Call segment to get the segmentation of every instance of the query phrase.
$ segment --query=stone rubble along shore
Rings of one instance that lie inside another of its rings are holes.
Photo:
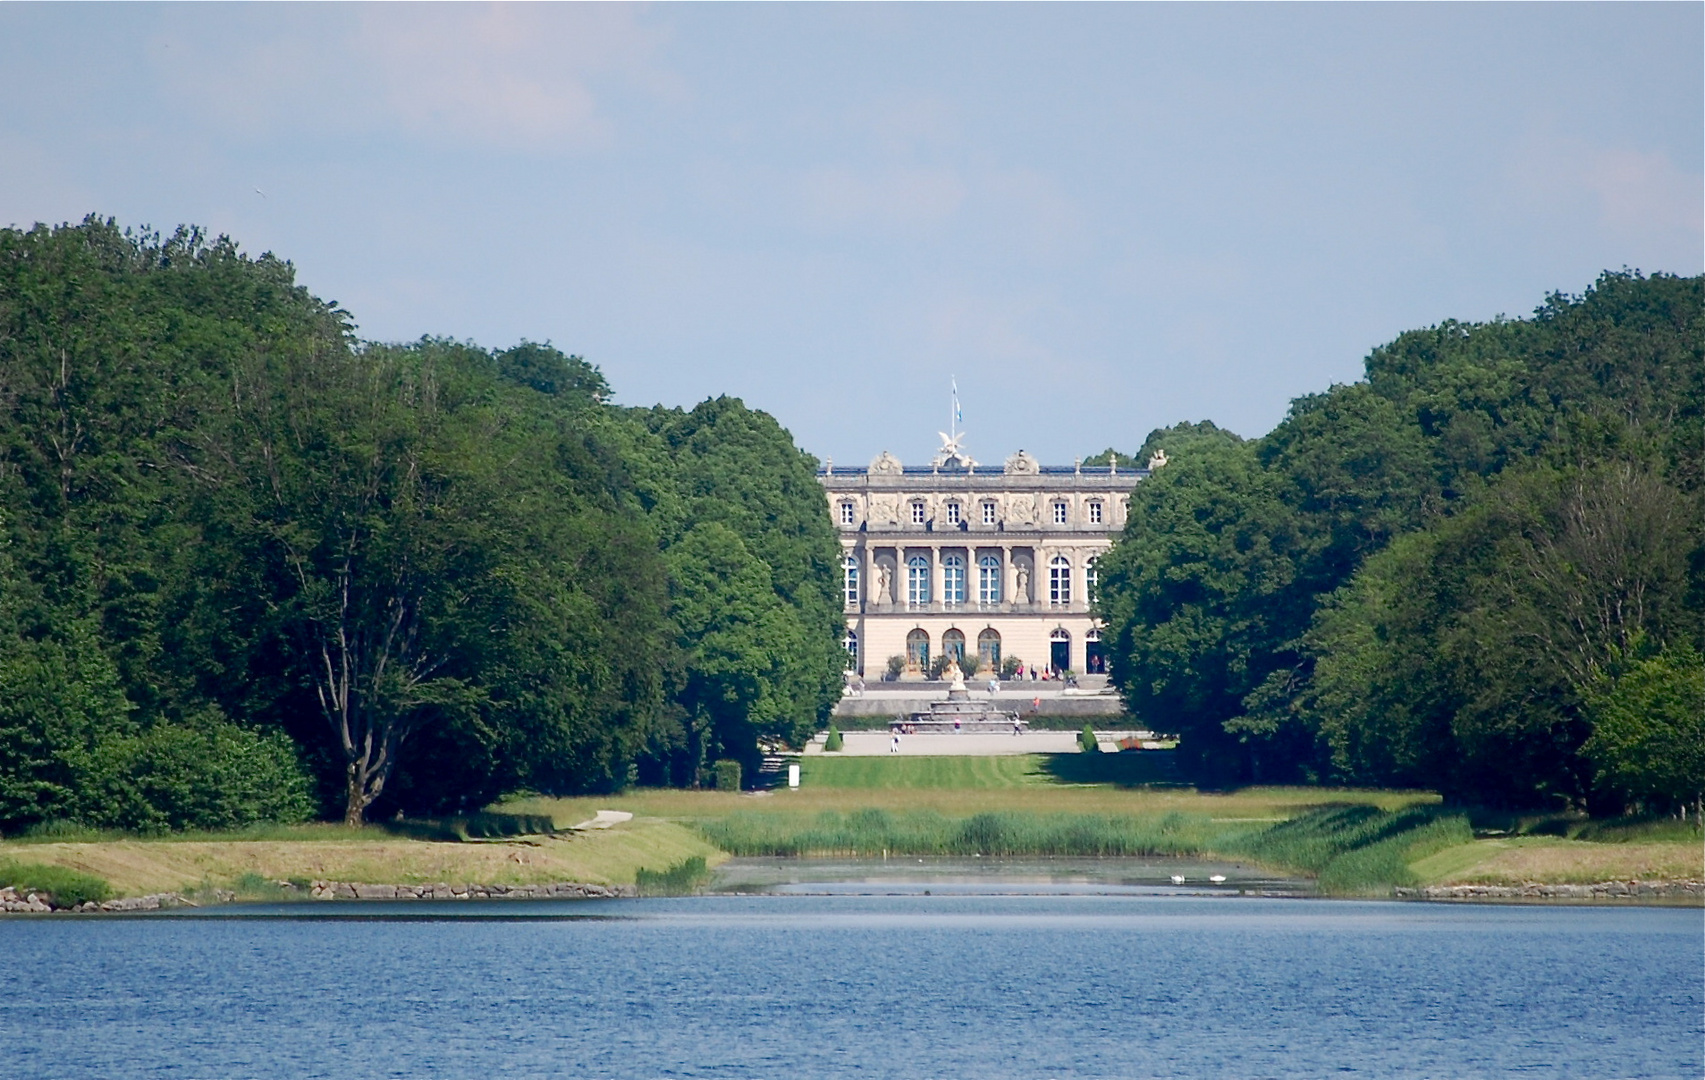
[[[605,886],[581,883],[566,883],[531,885],[490,885],[476,884],[452,885],[441,883],[422,885],[387,885],[315,880],[310,886],[310,897],[319,900],[396,900],[541,899],[604,899],[636,896],[633,886]]]
[[[306,895],[316,900],[606,899],[637,896],[633,886],[606,886],[573,882],[538,885],[467,884],[381,885],[331,881],[312,881]],[[20,894],[13,886],[0,887],[0,913],[93,912],[133,912],[200,906],[197,902],[179,893],[158,893],[62,907],[55,906],[49,894],[30,891]],[[212,903],[231,903],[237,894],[228,890],[211,890]],[[275,884],[285,892],[296,891],[295,884],[281,880]]]
[[[1400,898],[1434,900],[1524,899],[1559,900],[1668,900],[1681,899],[1705,902],[1705,881],[1632,881],[1610,881],[1591,884],[1549,884],[1527,883],[1515,886],[1489,885],[1451,885],[1414,888],[1399,887],[1394,889],[1394,895]]]

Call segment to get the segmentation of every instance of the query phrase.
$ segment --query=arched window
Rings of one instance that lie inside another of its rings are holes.
[[[909,632],[906,639],[907,655],[907,665],[909,669],[927,672],[930,661],[930,647],[929,636],[924,630],[915,628]]]
[[[858,605],[860,598],[860,564],[856,556],[848,555],[843,562],[843,582],[845,603],[850,606]]]
[[[931,601],[931,573],[928,559],[920,555],[908,559],[907,598],[910,605],[928,605]]]
[[[1092,557],[1086,562],[1085,585],[1086,600],[1092,603],[1097,599],[1098,583],[1098,557]]]
[[[1001,665],[1001,636],[994,628],[986,628],[978,634],[978,656],[980,669],[998,672]]]
[[[1099,630],[1092,629],[1085,636],[1085,671],[1089,674],[1106,674],[1107,670],[1105,656],[1101,642]]]
[[[840,523],[845,526],[855,525],[856,519],[855,504],[851,501],[844,501],[839,504],[840,516]]]
[[[1050,635],[1050,667],[1057,672],[1071,670],[1071,641],[1069,633],[1062,629],[1056,629]]]
[[[855,671],[859,669],[859,647],[857,633],[849,630],[843,638],[843,646],[847,653],[847,671]]]
[[[942,642],[942,653],[951,662],[957,663],[964,657],[966,649],[966,640],[964,634],[956,629],[949,629],[943,633]]]
[[[1002,576],[1000,558],[991,554],[986,554],[979,559],[978,595],[980,605],[998,605],[1002,600]]]
[[[943,557],[943,601],[949,605],[961,605],[965,602],[966,582],[965,561],[963,557],[957,554],[950,554]]]
[[[1049,563],[1049,596],[1051,605],[1069,605],[1071,601],[1071,570],[1069,561],[1063,556],[1055,556]]]

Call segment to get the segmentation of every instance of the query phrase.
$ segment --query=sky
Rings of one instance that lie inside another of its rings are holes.
[[[543,339],[601,366],[620,403],[684,405],[726,392],[774,414],[813,455],[863,465],[884,448],[918,464],[934,453],[957,378],[969,453],[992,464],[1021,447],[1054,464],[1114,446],[1133,451],[1154,427],[1206,418],[1252,438],[1278,424],[1293,398],[1358,378],[1367,352],[1409,328],[1530,313],[1551,291],[1579,294],[1606,268],[1698,275],[1703,268],[1705,4],[1231,4],[143,5],[5,3],[0,16],[0,226],[75,221],[90,213],[163,229],[189,222],[293,261],[303,285],[350,310],[367,340],[452,336],[492,347]]]

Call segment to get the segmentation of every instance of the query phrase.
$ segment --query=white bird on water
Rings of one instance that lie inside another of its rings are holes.
[[[1171,882],[1175,885],[1181,885],[1185,883],[1186,878],[1182,875],[1173,874],[1175,875],[1171,875]]]
[[[1225,875],[1221,874],[1214,874],[1209,877],[1210,882],[1217,884],[1223,883],[1227,880]]]

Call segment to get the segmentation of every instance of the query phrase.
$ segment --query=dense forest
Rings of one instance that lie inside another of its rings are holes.
[[[725,396],[687,410],[618,408],[596,367],[535,342],[496,351],[440,338],[393,346],[357,340],[349,314],[296,285],[291,264],[185,228],[164,237],[90,217],[77,226],[0,231],[0,831],[59,821],[146,831],[328,816],[348,820],[476,807],[507,791],[606,791],[637,782],[701,785],[721,758],[755,764],[767,740],[798,741],[827,718],[842,684],[836,548],[811,460],[772,418]]]
[[[1455,800],[1507,806],[1575,806],[1610,812],[1696,805],[1705,784],[1705,348],[1701,279],[1607,272],[1582,296],[1552,295],[1529,319],[1443,325],[1403,334],[1367,357],[1364,379],[1295,401],[1286,419],[1266,437],[1246,441],[1207,422],[1154,431],[1134,459],[1164,447],[1171,461],[1135,490],[1126,531],[1100,566],[1099,612],[1106,621],[1111,671],[1134,715],[1179,736],[1185,768],[1200,783],[1313,782],[1429,787]]]

